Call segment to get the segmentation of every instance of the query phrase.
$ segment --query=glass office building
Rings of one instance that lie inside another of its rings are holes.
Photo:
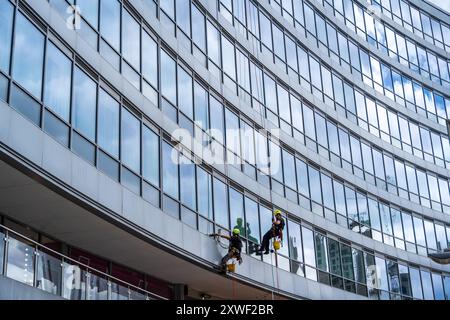
[[[435,263],[426,256],[450,247],[450,15],[420,0],[0,0],[0,284],[0,298],[75,299],[141,299],[226,298],[269,299],[273,297],[296,299],[450,299],[450,266]],[[213,271],[225,250],[208,235],[219,231],[223,233],[239,227],[244,244],[244,264],[227,278]],[[255,251],[269,227],[274,209],[280,209],[286,220],[283,245],[277,254],[258,256]]]

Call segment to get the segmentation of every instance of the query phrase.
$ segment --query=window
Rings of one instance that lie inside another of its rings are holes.
[[[147,127],[147,126],[143,126],[143,137],[142,148],[143,158],[142,169],[143,177],[154,185],[159,187],[159,174],[160,170],[159,163],[160,159],[159,150],[159,136]]]
[[[316,266],[315,254],[315,250],[313,233],[309,228],[302,227],[303,244],[304,252],[305,265],[306,265],[305,269],[306,277],[315,281],[317,281],[317,276],[315,268]]]
[[[418,269],[410,267],[409,270],[410,270],[410,274],[412,293],[413,297],[419,299],[423,299],[422,286],[420,277],[420,273]]]
[[[174,0],[165,0],[160,2],[160,6],[163,11],[170,17],[173,19],[175,18],[175,13],[174,15],[175,9],[175,7]]]
[[[380,220],[378,203],[375,199],[368,198],[369,211],[371,226],[375,232],[372,233],[372,236],[375,240],[382,241],[380,232],[381,230],[381,224]]]
[[[366,283],[365,279],[364,260],[364,256],[362,251],[354,248],[352,248],[352,252],[353,264],[355,279],[358,283]],[[345,264],[344,267],[344,276],[346,275],[345,272]]]
[[[189,74],[184,71],[184,69],[179,66],[178,69],[178,94],[179,108],[188,118],[193,119],[193,101],[192,96],[193,98],[192,87],[193,85],[192,78]]]
[[[182,155],[180,158],[180,166],[179,164],[180,172],[180,194],[181,194],[180,198],[182,203],[192,210],[196,210],[196,194],[195,181],[196,177],[195,172],[195,165],[189,160]]]
[[[400,284],[401,294],[409,297],[412,295],[411,290],[411,284],[409,272],[407,266],[400,264],[398,265],[399,273],[399,280]]]
[[[347,209],[347,215],[349,219],[349,226],[353,231],[358,232],[359,232],[359,223],[358,212],[356,195],[354,190],[346,186],[345,189],[345,193]]]
[[[222,182],[214,177],[213,185],[214,195],[214,214],[215,222],[221,226],[229,229],[228,215],[227,192],[227,186]]]
[[[213,206],[212,197],[212,180],[211,175],[201,168],[197,166],[197,190],[198,212],[203,216],[213,221],[213,211],[212,204]]]
[[[425,247],[426,246],[424,229],[423,227],[423,223],[422,219],[417,217],[413,217],[414,225],[416,240],[417,244],[423,247]]]
[[[208,101],[208,93],[202,86],[195,82],[194,85],[194,105],[195,121],[199,123],[200,127],[205,130],[209,128],[209,119],[208,112],[209,114]]]
[[[367,286],[369,289],[369,298],[373,299],[373,298],[377,299],[376,292],[373,288],[378,288],[379,283],[378,282],[377,273],[377,269],[375,263],[375,259],[373,255],[366,253],[364,253],[366,281]]]
[[[434,296],[435,300],[445,300],[444,289],[442,283],[442,278],[440,274],[432,273],[432,277],[434,292]]]
[[[399,210],[392,208],[391,209],[391,215],[393,228],[394,236],[398,239],[403,239],[403,229],[402,225],[401,214]],[[402,247],[397,245],[397,240],[396,242],[396,246],[402,249],[404,249]]]
[[[322,197],[320,179],[319,171],[310,166],[309,166],[308,170],[311,193],[311,199],[317,203],[318,204],[322,204]]]
[[[126,109],[122,107],[122,116],[121,139],[121,157],[122,161],[125,165],[136,173],[140,173],[140,121]]]
[[[303,161],[296,159],[297,177],[298,190],[300,193],[308,198],[310,193],[309,190],[308,177],[307,166]]]
[[[283,182],[283,170],[281,158],[281,148],[276,144],[271,141],[269,141],[270,152],[271,172],[271,176],[279,182]]]
[[[157,89],[158,81],[158,70],[157,43],[146,33],[148,32],[143,32],[142,47],[142,57],[143,55],[142,64],[142,73],[145,79],[151,83]]]
[[[11,43],[13,23],[13,7],[10,2],[6,1],[2,1],[0,4],[0,48],[2,48],[0,51],[0,69],[9,74],[9,64],[11,53]]]
[[[316,60],[310,56],[309,57],[310,68],[312,83],[316,88],[317,89],[321,91],[322,90],[322,86],[320,69],[320,65],[317,60]]]
[[[317,268],[323,271],[328,272],[329,272],[328,258],[327,245],[327,238],[326,236],[319,233],[315,232],[315,246],[316,258]]]
[[[292,272],[301,276],[304,276],[304,266],[300,263],[303,262],[303,258],[302,241],[300,231],[300,225],[295,222],[288,220],[289,237],[288,242],[289,240],[289,255],[291,259],[293,259],[291,267]]]
[[[165,142],[164,141],[162,151],[162,159],[163,165],[162,163],[163,175],[163,189],[165,193],[171,196],[176,199],[178,199],[179,193],[179,178],[178,173],[179,167],[177,163],[178,159],[178,153],[172,146]]]
[[[165,98],[174,104],[176,104],[176,66],[175,62],[166,52],[162,50],[161,53],[161,91]]]
[[[71,80],[72,65],[71,61],[54,45],[48,41],[46,68],[45,76],[44,103],[65,121],[69,123],[70,111]]]
[[[263,14],[262,15],[262,11],[259,11],[260,23],[261,40],[264,45],[270,50],[272,50],[272,39],[271,24],[269,19]]]
[[[77,0],[77,4],[80,8],[81,15],[91,24],[94,29],[98,29],[98,0]]]
[[[231,227],[232,229],[236,228],[240,230],[240,235],[243,237],[247,237],[244,218],[244,199],[242,194],[231,187],[229,190],[229,197],[230,215]]]
[[[335,196],[336,210],[339,215],[346,217],[346,204],[345,199],[344,188],[343,184],[340,183],[333,179],[334,198]]]
[[[426,236],[427,247],[430,249],[436,250],[437,249],[435,232],[434,227],[434,223],[430,221],[426,220],[424,220],[424,224]]]
[[[95,136],[96,103],[97,87],[95,82],[77,67],[75,70],[73,96],[74,96],[72,120],[75,129],[76,129],[86,137],[94,142]]]
[[[389,288],[391,292],[396,294],[400,294],[400,283],[398,265],[395,261],[386,260],[386,265],[387,273]],[[392,295],[391,293],[391,299],[399,299],[401,298],[397,295]]]
[[[277,85],[278,99],[279,115],[280,113],[281,118],[285,120],[286,122],[291,123],[291,118],[289,102],[289,93],[284,88],[279,85]]]
[[[227,76],[228,75],[232,80],[236,80],[236,71],[235,66],[236,68],[235,59],[235,48],[233,44],[226,38],[222,35],[222,59],[223,69]]]
[[[220,34],[218,30],[208,21],[207,24],[207,33],[208,57],[218,66],[220,66]]]
[[[192,5],[191,7],[192,11],[192,36],[195,44],[204,52],[206,51],[206,38],[205,21],[205,17],[199,10],[196,6]]]
[[[317,135],[317,143],[325,149],[328,149],[328,144],[326,132],[327,132],[326,127],[326,122],[325,118],[318,113],[314,113],[315,119],[315,123],[317,132],[322,134]],[[327,155],[327,152],[323,152],[326,153]]]
[[[332,210],[334,210],[334,197],[332,183],[332,179],[326,175],[325,174],[321,174],[322,191],[323,195],[323,202],[326,207]]]
[[[44,52],[44,36],[24,15],[18,12],[15,31],[13,71],[12,75],[15,80],[38,99],[41,99]],[[33,51],[29,49],[33,47]]]
[[[303,105],[303,114],[305,122],[305,131],[306,135],[314,141],[316,140],[316,135],[314,121],[314,114],[313,110],[305,105]]]
[[[294,156],[287,152],[283,150],[282,152],[283,158],[283,164],[284,182],[288,187],[294,190],[296,190],[296,178]]]
[[[246,221],[245,228],[245,234],[248,240],[255,245],[260,243],[259,217],[258,212],[258,204],[254,201],[245,196],[245,223]],[[258,248],[250,244],[250,254],[255,253]]]
[[[123,56],[136,70],[140,71],[140,32],[141,28],[137,22],[128,12],[129,11],[123,10],[122,31],[122,40],[123,38],[122,49]]]
[[[421,274],[423,287],[424,297],[425,300],[434,300],[433,287],[432,288],[431,276],[429,272],[427,271],[421,270]]]
[[[276,90],[275,81],[264,73],[264,86],[265,96],[266,106],[272,111],[276,114],[278,113],[277,109],[277,105]]]
[[[117,158],[119,157],[119,118],[120,108],[119,103],[103,90],[100,90],[99,96],[98,119],[98,136],[97,140],[100,147],[114,157]]]
[[[108,41],[111,46],[112,46],[118,51],[120,47],[120,20],[121,4],[116,0],[101,0],[101,11],[100,28],[102,36]]]
[[[332,122],[327,121],[327,126],[328,138],[330,150],[332,152],[337,156],[340,156],[339,141],[338,134],[338,130],[335,124],[331,123]]]
[[[272,24],[273,39],[274,47],[274,51],[277,57],[284,61],[286,60],[285,56],[284,45],[284,40],[283,33],[273,22]]]
[[[342,274],[341,265],[341,261],[340,246],[338,241],[332,239],[328,239],[329,260],[330,262],[330,272],[335,275],[341,276]],[[351,263],[351,258],[350,256],[350,260],[348,260],[347,261],[347,267],[348,265],[348,261]],[[349,270],[354,271],[350,268],[346,269]],[[350,274],[350,278],[354,278]],[[346,258],[348,259],[348,256]]]

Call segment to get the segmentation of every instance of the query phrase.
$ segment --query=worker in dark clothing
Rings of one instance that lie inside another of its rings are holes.
[[[220,268],[221,273],[226,271],[226,265],[229,259],[236,258],[239,262],[240,265],[242,262],[241,252],[243,244],[242,245],[242,240],[240,238],[240,230],[236,228],[233,231],[231,236],[216,234],[212,234],[209,236],[213,237],[218,236],[226,239],[229,240],[229,246],[227,254],[221,259]]]
[[[263,236],[263,239],[258,253],[257,254],[261,255],[264,250],[264,254],[268,254],[270,253],[269,246],[270,239],[278,237],[281,242],[283,239],[283,230],[285,226],[285,222],[283,218],[280,210],[275,210],[274,213],[274,218],[272,222],[272,226],[270,230]]]

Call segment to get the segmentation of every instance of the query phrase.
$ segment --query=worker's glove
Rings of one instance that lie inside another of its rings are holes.
[[[238,259],[239,265],[241,265],[243,261],[242,258],[240,258]]]
[[[213,234],[210,234],[209,237],[215,237],[217,235]]]

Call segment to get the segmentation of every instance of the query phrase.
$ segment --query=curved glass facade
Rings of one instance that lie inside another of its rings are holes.
[[[121,76],[128,87],[148,102],[152,112],[122,92],[103,70],[90,65],[88,57],[67,44],[36,12],[13,1],[2,0],[0,9],[0,98],[64,146],[149,203],[204,234],[220,229],[242,228],[246,254],[265,263],[275,264],[270,258],[256,256],[255,251],[270,222],[272,209],[280,208],[287,218],[286,236],[275,266],[302,277],[373,299],[450,299],[450,275],[448,267],[420,263],[430,254],[450,247],[450,143],[446,125],[450,115],[449,38],[448,21],[441,21],[403,0],[372,1],[372,8],[363,7],[358,1],[324,0],[221,0],[213,1],[187,0],[133,1],[105,0],[85,1],[48,0],[49,4],[65,21],[69,4],[79,6],[81,17],[75,19],[75,32]],[[163,123],[150,116],[157,111],[183,133],[183,142]],[[354,232],[375,241],[373,247],[355,240]],[[393,256],[378,248],[393,247],[408,254]],[[383,20],[373,13],[373,6],[382,8]],[[26,45],[33,45],[31,56]],[[394,26],[387,18],[401,24]],[[405,9],[412,15],[408,21]]]

